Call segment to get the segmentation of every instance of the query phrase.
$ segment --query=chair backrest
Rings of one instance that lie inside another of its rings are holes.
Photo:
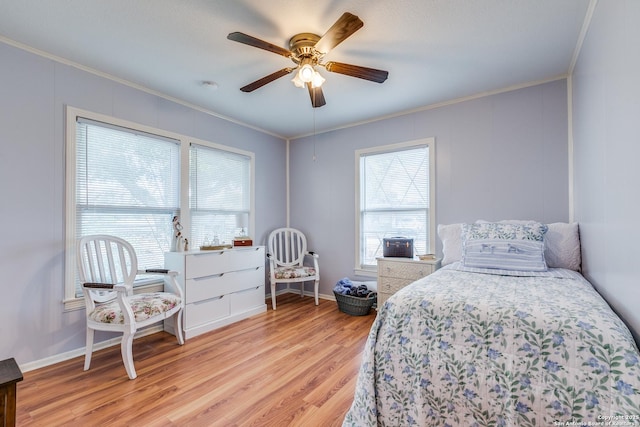
[[[79,277],[81,283],[93,282],[113,284],[123,284],[131,289],[137,273],[137,258],[134,250],[130,243],[118,237],[107,235],[89,235],[79,239],[77,249],[77,262]],[[102,296],[96,299],[106,300],[115,293],[103,292],[97,293]]]
[[[268,239],[268,250],[272,260],[279,266],[302,266],[304,258],[307,251],[307,243],[305,235],[299,230],[292,228],[280,228],[271,232]]]

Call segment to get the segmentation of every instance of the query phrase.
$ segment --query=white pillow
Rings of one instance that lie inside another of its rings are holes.
[[[440,224],[438,225],[437,230],[438,235],[442,242],[443,246],[443,258],[440,265],[444,266],[461,260],[462,252],[462,223],[455,223],[446,225]]]
[[[557,268],[563,268],[576,271],[581,271],[581,254],[579,232],[579,227],[578,223],[552,223],[548,224],[548,230],[545,236],[545,257],[548,267]]]

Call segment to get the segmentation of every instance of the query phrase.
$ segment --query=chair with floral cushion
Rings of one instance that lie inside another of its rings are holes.
[[[122,332],[121,353],[126,371],[130,379],[135,379],[137,375],[134,367],[132,349],[133,340],[136,330],[172,317],[177,340],[181,346],[184,342],[182,327],[182,312],[184,301],[182,290],[176,280],[177,272],[160,269],[138,270],[136,254],[131,244],[118,237],[106,235],[91,235],[79,239],[77,249],[77,263],[80,282],[82,286],[85,301],[87,321],[86,348],[84,370],[89,370],[92,355],[95,330]],[[132,293],[135,277],[142,274],[164,275],[165,287],[172,288],[172,292]]]
[[[307,250],[307,241],[305,235],[299,230],[292,228],[280,228],[271,232],[268,239],[268,251],[267,256],[270,263],[270,278],[272,305],[274,311],[276,308],[276,283],[300,283],[301,289],[301,296],[304,296],[304,283],[310,281],[314,281],[314,287],[315,305],[318,305],[318,294],[320,275],[319,277],[318,254]],[[304,265],[305,258],[312,260],[313,266]]]

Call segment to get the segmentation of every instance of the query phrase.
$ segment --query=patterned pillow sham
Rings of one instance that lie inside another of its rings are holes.
[[[544,235],[548,229],[547,225],[536,222],[529,222],[520,224],[497,222],[477,222],[475,223],[462,225],[462,234],[463,240],[476,239],[499,239],[543,241]]]
[[[489,223],[462,224],[462,263],[464,267],[488,268],[508,270],[529,271],[547,271],[547,266],[544,256],[544,235],[548,229],[546,225],[538,223],[517,224]]]

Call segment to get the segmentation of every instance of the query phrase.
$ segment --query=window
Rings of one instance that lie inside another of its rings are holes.
[[[164,265],[164,252],[170,250],[173,233],[172,217],[179,216],[191,248],[201,245],[206,235],[217,233],[221,241],[230,242],[236,230],[236,217],[243,214],[251,219],[254,157],[251,153],[202,141],[190,141],[187,137],[98,114],[77,110],[68,106],[67,111],[66,211],[67,219],[66,227],[67,243],[65,254],[65,308],[70,309],[83,307],[75,260],[75,243],[79,237],[91,234],[112,234],[128,240],[135,248],[140,269],[159,267]],[[162,281],[160,277],[151,277],[135,285],[161,289]]]
[[[253,156],[228,151],[192,143],[190,151],[190,199],[191,221],[191,236],[194,244],[201,245],[206,242],[213,245],[215,241],[231,243],[236,233],[237,229],[242,227],[238,224],[237,218],[250,214],[251,198],[251,175]]]
[[[434,138],[356,151],[357,203],[356,216],[357,231],[356,248],[356,269],[365,274],[376,269],[376,257],[383,256],[383,238],[400,236],[413,239],[415,254],[433,253],[435,249],[434,191],[435,187],[435,169]]]

